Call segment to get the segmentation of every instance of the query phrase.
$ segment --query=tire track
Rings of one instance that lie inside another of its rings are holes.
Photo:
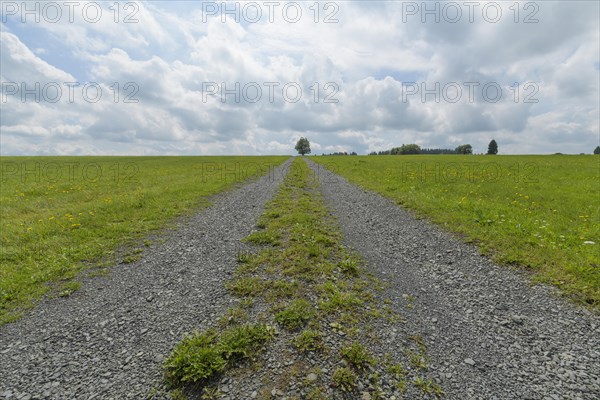
[[[167,233],[164,244],[152,245],[138,262],[113,268],[107,277],[87,279],[80,290],[69,297],[42,301],[32,312],[18,321],[0,327],[0,399],[60,399],[93,398],[104,399],[145,398],[152,394],[156,398],[167,398],[162,383],[162,362],[182,334],[206,326],[226,309],[232,301],[223,284],[236,267],[236,254],[240,249],[239,241],[250,233],[266,202],[274,195],[290,163],[290,159],[268,175],[239,187],[211,197],[212,205],[182,223],[176,231]]]
[[[558,296],[555,289],[544,285],[532,286],[530,280],[523,273],[493,264],[488,258],[481,256],[476,248],[465,244],[428,222],[415,219],[412,214],[380,195],[363,190],[316,164],[310,163],[321,180],[323,194],[343,230],[347,243],[365,258],[371,271],[390,285],[387,295],[394,300],[393,307],[408,320],[401,327],[406,330],[420,333],[426,340],[431,361],[430,371],[450,399],[600,399],[600,319],[597,314],[570,304]],[[401,348],[401,344],[390,338],[389,348]]]

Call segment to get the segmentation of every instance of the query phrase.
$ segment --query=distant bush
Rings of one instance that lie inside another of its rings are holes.
[[[456,148],[455,150],[457,154],[472,154],[473,152],[472,146],[469,144],[464,144],[466,145],[461,145]]]
[[[421,147],[416,144],[404,144],[400,147],[392,148],[391,150],[391,154],[393,155],[402,154],[400,155],[415,154],[420,154],[421,152]]]

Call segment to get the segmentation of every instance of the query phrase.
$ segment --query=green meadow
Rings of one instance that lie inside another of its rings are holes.
[[[227,189],[238,183],[260,175],[274,174],[274,167],[289,157],[233,157],[0,157],[1,184],[0,193],[1,214],[0,229],[0,324],[16,319],[46,293],[66,296],[79,287],[75,277],[83,269],[122,262],[133,262],[141,256],[144,245],[150,245],[149,234],[170,226],[177,217],[196,211],[209,204],[206,197]]]
[[[564,155],[518,156],[401,155],[397,156],[323,156],[310,158],[363,187],[375,191],[414,211],[418,216],[426,218],[455,233],[466,241],[476,243],[484,253],[490,255],[499,263],[523,267],[533,273],[533,280],[557,285],[564,294],[576,301],[597,308],[600,304],[600,157],[591,155],[571,156]]]
[[[85,269],[113,265],[117,262],[133,262],[141,256],[153,233],[172,226],[177,217],[188,215],[208,205],[207,197],[253,177],[274,173],[274,167],[289,157],[0,157],[0,324],[13,320],[45,294],[65,296],[78,288],[77,274]],[[453,232],[466,241],[474,243],[500,263],[524,268],[533,273],[533,280],[557,285],[569,298],[596,308],[600,305],[600,156],[497,156],[417,155],[413,156],[320,156],[311,158],[362,187],[376,191]]]

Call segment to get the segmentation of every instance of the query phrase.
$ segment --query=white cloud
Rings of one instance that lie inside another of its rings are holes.
[[[233,18],[203,17],[198,5],[174,2],[139,2],[135,16],[139,23],[115,23],[111,3],[103,3],[103,18],[94,24],[77,17],[74,22],[27,24],[29,31],[10,21],[2,25],[1,58],[3,94],[7,94],[7,82],[23,83],[29,88],[54,82],[63,87],[63,96],[55,103],[33,101],[31,95],[22,102],[19,94],[6,96],[2,109],[1,136],[2,154],[162,154],[293,153],[293,142],[300,136],[310,137],[314,152],[353,151],[364,153],[412,142],[428,147],[453,146],[468,142],[481,152],[493,136],[504,152],[589,152],[598,144],[599,43],[597,2],[538,3],[537,24],[514,23],[508,3],[503,3],[503,18],[497,23],[488,23],[477,14],[472,24],[464,16],[459,23],[422,23],[418,14],[403,22],[402,2],[340,2],[335,24],[322,23],[327,10],[321,8],[317,24],[309,3],[303,3],[303,17],[293,25],[276,13],[274,22],[236,23]],[[436,103],[431,93],[423,103],[420,93],[406,97],[406,85],[413,81],[424,82],[427,88],[456,82],[463,87],[462,97],[454,104],[443,97]],[[232,93],[224,96],[201,93],[207,82],[224,83],[228,89],[249,84],[251,98],[257,85],[263,93],[255,104],[242,95],[238,103]],[[499,102],[486,101],[480,90],[485,83],[498,83],[504,92]],[[98,82],[103,97],[95,103],[84,100],[83,84]],[[286,83],[298,83],[303,93],[296,103],[285,100],[282,89]],[[76,81],[75,75],[85,80],[74,90],[75,100],[69,101],[64,83]],[[53,52],[57,45],[66,48],[73,60],[59,60]],[[474,99],[470,101],[464,82],[478,82]],[[277,82],[271,101],[267,82]],[[510,85],[519,82],[518,102]],[[525,103],[528,94],[538,102]],[[128,96],[139,102],[125,104]],[[521,2],[521,20],[526,13]]]

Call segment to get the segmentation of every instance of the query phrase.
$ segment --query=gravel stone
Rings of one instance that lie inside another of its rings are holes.
[[[308,381],[313,382],[317,380],[318,378],[319,377],[315,374],[313,373],[309,373],[311,374],[308,374],[306,378],[307,378]]]

